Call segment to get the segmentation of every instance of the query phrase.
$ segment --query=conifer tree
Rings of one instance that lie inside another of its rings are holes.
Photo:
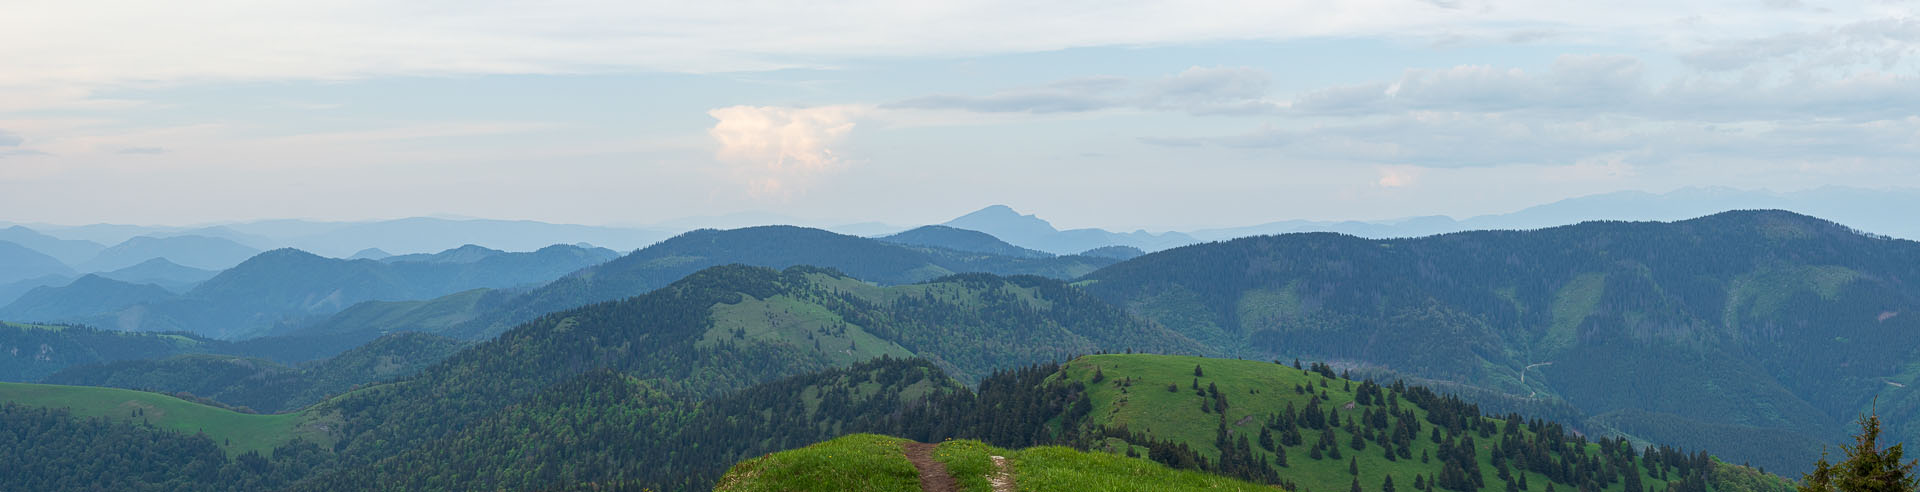
[[[1883,450],[1879,448],[1878,440],[1881,430],[1878,414],[1871,414],[1859,420],[1861,431],[1854,444],[1841,446],[1848,459],[1836,464],[1830,464],[1824,457],[1816,463],[1815,469],[1803,476],[1799,492],[1912,492],[1916,490],[1916,480],[1914,475],[1915,461],[1901,462],[1904,453],[1903,444],[1895,444]]]

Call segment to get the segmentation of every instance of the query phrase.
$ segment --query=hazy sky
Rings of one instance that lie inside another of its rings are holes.
[[[356,219],[442,214],[596,224],[628,224],[757,210],[802,217],[909,224],[940,221],[992,203],[1005,203],[1068,227],[1213,226],[1296,218],[1335,219],[1496,213],[1581,194],[1710,185],[1790,190],[1819,186],[1916,187],[1920,176],[1920,1],[1455,1],[983,2],[287,1],[7,0],[0,13],[0,221],[178,224],[277,217]]]

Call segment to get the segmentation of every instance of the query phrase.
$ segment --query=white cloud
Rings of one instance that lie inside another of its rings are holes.
[[[757,196],[788,196],[802,189],[823,174],[840,170],[847,162],[834,148],[854,129],[856,119],[870,110],[860,106],[828,106],[804,108],[757,106],[734,106],[711,110],[707,113],[718,121],[708,132],[719,146],[715,156],[729,167],[730,175],[745,182],[749,192]]]
[[[987,1],[929,3],[862,0],[835,2],[696,2],[573,0],[533,3],[430,0],[399,3],[371,0],[302,1],[286,0],[155,2],[140,0],[11,1],[0,21],[0,84],[46,87],[240,80],[337,79],[400,75],[499,73],[560,73],[634,69],[707,72],[827,65],[851,57],[960,56],[1057,50],[1076,47],[1338,37],[1434,38],[1483,35],[1503,39],[1549,26],[1557,33],[1637,39],[1653,45],[1696,38],[1700,31],[1677,33],[1662,21],[1685,13],[1713,20],[1712,31],[1729,36],[1762,37],[1820,22],[1797,12],[1757,13],[1749,1],[1690,2],[1683,12],[1670,3],[1648,0],[1576,3],[1517,0],[1476,2],[1245,0],[1196,5],[1171,0],[1098,3]],[[1902,8],[1866,0],[1827,3],[1839,15],[1883,15]]]
[[[1414,185],[1417,181],[1423,169],[1411,166],[1383,166],[1378,169],[1380,175],[1375,185],[1385,188],[1402,188]]]
[[[956,110],[986,113],[1026,113],[1031,114],[1078,113],[1120,109],[1139,109],[1185,112],[1198,115],[1221,114],[1254,114],[1273,113],[1283,108],[1283,104],[1269,98],[1271,77],[1266,71],[1244,67],[1191,67],[1177,74],[1142,82],[1120,77],[1086,77],[1059,81],[1035,87],[1016,88],[983,96],[939,95],[914,98],[884,105],[883,109]]]

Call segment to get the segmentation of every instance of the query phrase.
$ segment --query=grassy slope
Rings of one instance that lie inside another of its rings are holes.
[[[1148,460],[1097,453],[1087,453],[1053,445],[1014,451],[991,447],[977,441],[949,441],[940,445],[935,454],[967,492],[992,492],[985,476],[993,469],[989,456],[1003,456],[1009,460],[1017,489],[1028,492],[1087,491],[1271,490],[1262,486],[1196,472],[1172,470]],[[764,491],[841,491],[845,490],[914,492],[920,490],[916,471],[901,451],[902,439],[868,434],[854,434],[795,450],[786,451],[744,461],[734,466],[714,490],[729,492]]]
[[[712,309],[714,326],[703,335],[697,346],[708,347],[731,339],[789,346],[801,351],[817,353],[839,367],[885,355],[900,358],[914,357],[912,352],[892,342],[876,337],[859,326],[851,324],[824,307],[784,295],[776,295],[764,300],[748,297],[739,303],[715,305]]]
[[[302,438],[326,446],[332,443],[325,426],[301,413],[266,415],[244,414],[204,405],[157,393],[111,388],[10,383],[0,383],[0,402],[43,407],[67,408],[75,417],[100,417],[128,423],[146,423],[162,429],[188,433],[203,432],[231,455],[254,451],[266,454],[295,438]],[[133,415],[137,409],[143,411],[140,416]]]
[[[1102,453],[1090,453],[1059,446],[1042,446],[1015,451],[994,447],[972,440],[942,442],[935,452],[935,458],[947,466],[949,472],[966,492],[993,492],[988,476],[996,471],[991,462],[991,456],[1001,456],[1007,459],[1017,489],[1032,492],[1097,490],[1101,491],[1274,490],[1270,487],[1198,472],[1171,469],[1149,460]]]
[[[747,460],[735,465],[720,481],[715,490],[728,492],[777,491],[793,492],[858,490],[880,492],[912,492],[920,490],[917,472],[901,451],[903,439],[867,434],[855,434],[806,447]]]
[[[1194,366],[1200,366],[1204,375],[1198,378],[1202,388],[1215,383],[1231,403],[1225,418],[1231,431],[1256,435],[1269,414],[1278,412],[1290,402],[1297,408],[1305,408],[1309,395],[1294,393],[1294,385],[1311,385],[1312,391],[1325,391],[1337,407],[1353,400],[1353,392],[1343,389],[1343,382],[1274,363],[1194,357],[1132,354],[1084,356],[1063,366],[1063,377],[1089,383],[1097,369],[1106,376],[1102,384],[1088,384],[1093,407],[1088,423],[1096,425],[1122,425],[1160,438],[1189,444],[1211,460],[1220,456],[1214,444],[1219,415],[1200,412],[1201,398],[1191,389]],[[1358,457],[1361,484],[1374,487],[1390,474],[1401,487],[1410,486],[1416,473],[1431,479],[1438,471],[1438,462],[1422,464],[1418,456],[1435,454],[1437,445],[1424,437],[1414,439],[1412,449],[1415,458],[1387,462],[1379,446],[1370,443],[1366,450],[1356,452],[1345,446],[1351,436],[1341,431],[1336,442],[1342,446],[1343,459],[1309,460],[1307,451],[1318,438],[1318,431],[1302,430],[1305,444],[1286,448],[1290,465],[1280,475],[1312,490],[1345,490],[1352,481],[1345,458]],[[1480,461],[1490,491],[1504,488],[1489,460],[1494,439],[1477,439]],[[1548,481],[1544,475],[1528,472],[1527,483],[1538,490]],[[1126,444],[1110,438],[1107,451],[1124,453]],[[1643,474],[1644,483],[1663,490],[1667,483]],[[1124,392],[1118,383],[1131,378],[1136,382]],[[1255,453],[1271,458],[1272,454],[1256,446]],[[1179,391],[1167,392],[1168,383],[1176,384]],[[1410,402],[1401,399],[1402,408],[1414,408]],[[1424,421],[1426,410],[1414,410]],[[1588,449],[1597,452],[1599,446],[1591,443]],[[1349,414],[1342,406],[1342,419]]]

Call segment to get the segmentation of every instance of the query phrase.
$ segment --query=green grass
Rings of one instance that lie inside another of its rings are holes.
[[[948,466],[948,471],[966,492],[992,492],[988,475],[997,472],[991,461],[991,456],[1001,456],[1007,459],[1017,490],[1032,492],[1075,491],[1176,491],[1196,490],[1243,491],[1274,490],[1270,487],[1203,473],[1171,469],[1153,461],[1095,452],[1084,452],[1060,446],[1043,446],[1014,451],[993,447],[977,441],[961,440],[942,443],[936,451],[935,458]]]
[[[1242,491],[1273,490],[1268,487],[1203,473],[1173,470],[1149,460],[1099,453],[1088,453],[1054,445],[1012,451],[969,440],[942,442],[933,455],[960,484],[960,490],[971,492],[993,492],[987,475],[996,471],[990,456],[1006,457],[1017,489],[1025,492],[1084,491]],[[869,434],[854,434],[798,449],[747,460],[735,465],[720,481],[715,491],[891,491],[910,492],[920,490],[917,472],[902,451],[903,439]]]
[[[746,460],[735,465],[719,482],[716,491],[740,492],[759,491],[786,491],[791,492],[826,491],[916,492],[920,490],[917,471],[904,455],[901,446],[907,440],[885,436],[866,434],[854,434],[802,448]]]
[[[1560,350],[1574,345],[1578,326],[1597,308],[1605,283],[1605,274],[1589,273],[1577,276],[1560,289],[1555,295],[1550,307],[1553,321],[1544,337],[1536,345],[1537,354],[1542,357],[1546,357]]]
[[[332,427],[301,413],[266,415],[245,414],[200,404],[161,394],[114,388],[11,383],[0,383],[0,402],[51,408],[67,408],[75,417],[98,417],[134,424],[145,424],[162,429],[187,433],[204,433],[231,456],[254,450],[266,454],[298,437],[327,446],[331,446],[333,438],[327,430]]]
[[[1220,415],[1200,411],[1202,399],[1192,388],[1196,364],[1205,374],[1198,378],[1201,389],[1214,383],[1230,402],[1225,421],[1235,436],[1256,437],[1265,419],[1291,403],[1297,408],[1305,408],[1309,395],[1294,393],[1295,385],[1307,385],[1316,393],[1323,391],[1346,419],[1345,404],[1353,401],[1354,393],[1343,388],[1343,381],[1269,362],[1142,354],[1085,356],[1065,364],[1059,376],[1087,383],[1093,410],[1088,419],[1090,425],[1124,426],[1160,439],[1188,444],[1210,460],[1220,456],[1214,444]],[[1439,447],[1427,438],[1425,429],[1412,443],[1413,459],[1386,460],[1381,446],[1370,443],[1359,452],[1346,447],[1351,434],[1332,429],[1343,456],[1339,459],[1310,460],[1309,450],[1322,431],[1302,430],[1304,444],[1285,448],[1290,466],[1280,470],[1281,478],[1313,490],[1347,490],[1356,476],[1348,473],[1348,458],[1357,458],[1360,484],[1371,491],[1391,474],[1398,488],[1409,490],[1416,474],[1431,479],[1439,470],[1439,460],[1421,463],[1422,452],[1433,457]],[[1505,489],[1491,463],[1491,448],[1496,439],[1475,439],[1488,490]],[[1095,445],[1098,452],[1125,453],[1127,444],[1111,438],[1106,445]],[[1543,490],[1548,479],[1539,473],[1525,472],[1531,490]],[[1425,421],[1426,411],[1401,398],[1401,408],[1412,408],[1427,429],[1433,426]],[[1666,483],[1643,474],[1643,482],[1664,490]],[[1096,368],[1106,377],[1100,384],[1090,383]],[[1255,453],[1270,458],[1274,455],[1256,446]],[[1598,444],[1588,444],[1588,452],[1598,452]],[[1176,385],[1177,391],[1166,391],[1169,383]],[[1621,490],[1618,482],[1607,490]],[[1569,489],[1560,483],[1556,489]]]
[[[65,330],[66,326],[25,323],[12,322],[4,321],[0,321],[0,326],[22,329],[34,329],[57,332]]]
[[[1301,316],[1305,309],[1298,293],[1301,284],[1297,280],[1280,289],[1255,289],[1246,291],[1236,304],[1242,332],[1248,333],[1277,326],[1281,321]]]
[[[1728,289],[1726,319],[1730,325],[1743,318],[1765,318],[1775,316],[1793,295],[1809,290],[1828,302],[1838,299],[1842,288],[1862,276],[1859,272],[1841,266],[1794,266],[1778,268],[1763,268],[1733,279]]]
[[[714,324],[696,344],[705,347],[736,339],[785,346],[804,352],[816,352],[840,367],[886,355],[898,358],[912,358],[914,354],[901,346],[873,335],[857,325],[845,322],[841,317],[818,304],[807,302],[779,294],[764,300],[748,297],[738,303],[715,305],[712,309]]]

